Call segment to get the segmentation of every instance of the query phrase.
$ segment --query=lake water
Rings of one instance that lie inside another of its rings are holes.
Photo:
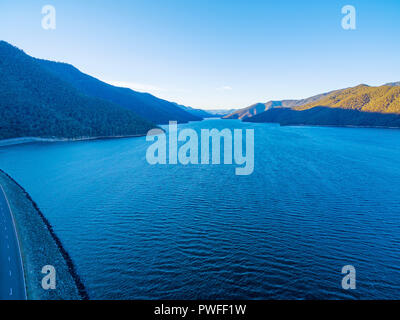
[[[145,159],[146,149],[151,143],[142,138],[60,143],[36,143],[0,148],[0,167],[16,179],[32,196],[51,223],[76,265],[92,299],[215,299],[267,299],[400,298],[400,130],[308,127],[282,127],[271,124],[249,124],[234,120],[209,120],[180,126],[180,128],[255,128],[255,172],[248,176],[235,176],[235,165],[149,165]],[[357,289],[347,291],[341,288],[341,267],[351,264],[357,271]]]

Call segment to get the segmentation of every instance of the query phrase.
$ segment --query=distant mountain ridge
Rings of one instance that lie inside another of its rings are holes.
[[[214,118],[219,116],[208,112],[207,110],[199,109],[192,108],[177,104],[177,106],[181,108],[187,112],[192,114],[196,116],[204,119],[205,118]]]
[[[213,115],[220,117],[225,117],[225,116],[230,114],[236,111],[238,109],[208,109],[207,112]]]
[[[293,107],[316,101],[331,93],[329,92],[313,96],[305,99],[293,100],[295,99],[289,100],[283,100],[269,101],[265,103],[257,103],[248,107],[235,111],[223,117],[226,119],[243,119],[257,115],[262,113],[273,108],[293,108]]]
[[[398,82],[393,82],[385,84],[385,86],[400,86],[400,81]]]

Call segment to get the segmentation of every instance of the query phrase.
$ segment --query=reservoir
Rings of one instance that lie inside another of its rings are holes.
[[[170,164],[150,165],[146,160],[146,151],[150,144],[145,137],[108,140],[70,142],[37,142],[0,148],[0,167],[22,185],[37,203],[73,260],[91,298],[96,299],[398,299],[400,294],[400,130],[360,128],[306,127],[281,127],[275,124],[254,124],[231,120],[214,119],[179,125],[178,131],[187,128],[199,131],[203,129],[254,129],[254,171],[249,175],[235,175],[235,165]],[[355,266],[357,286],[355,290],[343,290],[341,268],[347,265]]]

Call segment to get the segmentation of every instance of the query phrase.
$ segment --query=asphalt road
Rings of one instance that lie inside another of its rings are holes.
[[[26,300],[26,293],[23,268],[19,244],[17,238],[15,226],[11,210],[8,203],[3,187],[0,184],[0,300]]]

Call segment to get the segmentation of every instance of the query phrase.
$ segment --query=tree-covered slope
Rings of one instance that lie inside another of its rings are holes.
[[[69,64],[37,59],[36,61],[44,68],[56,76],[67,82],[75,88],[89,96],[106,100],[117,104],[134,112],[143,118],[158,124],[168,124],[169,121],[176,121],[180,123],[184,123],[190,121],[198,121],[203,119],[199,116],[192,114],[181,108],[175,103],[160,99],[150,94],[146,93],[137,92],[130,89],[113,86],[81,72],[76,68]]]
[[[372,87],[365,85],[361,85],[354,87],[340,90],[336,90],[321,96],[313,101],[286,109],[282,108],[271,109],[243,120],[250,122],[276,122],[282,125],[320,125],[343,126],[361,126],[384,127],[400,127],[400,86],[396,83],[390,83],[383,86],[376,87]]]
[[[387,85],[376,87],[372,87],[365,85],[361,85],[354,87],[336,91],[317,101],[299,106],[293,108],[296,110],[304,110],[316,107],[317,106],[346,109],[357,110],[365,112],[390,113],[400,114],[400,87],[393,85]]]
[[[155,126],[151,123],[142,119],[131,111],[105,100],[90,97],[80,92],[66,82],[47,71],[37,61],[20,50],[3,41],[0,41],[0,139],[29,136],[42,137],[59,137],[68,138],[129,135],[144,134]]]

